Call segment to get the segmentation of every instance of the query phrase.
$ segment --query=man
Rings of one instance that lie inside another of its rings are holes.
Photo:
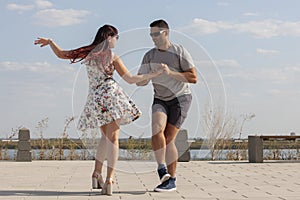
[[[185,48],[180,45],[174,44],[169,41],[169,25],[163,20],[156,20],[150,24],[150,35],[156,47],[150,50],[145,54],[140,68],[138,74],[143,74],[154,71],[163,66],[164,73],[160,76],[152,79],[152,83],[154,88],[154,99],[152,107],[152,146],[158,166],[158,170],[157,170],[161,183],[153,190],[159,192],[168,191],[172,191],[176,190],[176,169],[178,154],[175,144],[175,139],[179,130],[187,115],[192,99],[191,93],[188,84],[197,82],[197,73],[190,54]],[[138,86],[148,85],[149,80],[137,83]]]

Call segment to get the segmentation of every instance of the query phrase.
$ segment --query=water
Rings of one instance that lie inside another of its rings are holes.
[[[297,149],[264,149],[263,151],[263,155],[264,159],[289,160],[297,158]],[[216,156],[216,160],[234,160],[232,159],[239,160],[247,160],[248,158],[248,150],[239,150],[235,149],[233,150],[223,150]],[[211,160],[212,158],[210,151],[210,150],[206,149],[203,149],[199,150],[190,150],[191,160]],[[216,150],[214,154],[217,154]]]
[[[264,158],[273,159],[289,160],[290,159],[296,158],[297,153],[297,149],[280,149],[279,151],[275,149],[271,150],[265,148],[263,151]],[[150,152],[144,152],[137,150],[129,150],[119,149],[119,159],[126,160],[154,160],[154,156],[152,151]],[[62,159],[67,160],[90,160],[94,159],[94,153],[86,150],[78,149],[72,151],[68,149],[64,149]],[[241,150],[237,152],[239,150],[222,150],[216,158],[216,160],[238,159],[236,155],[240,155],[242,159],[248,159],[248,150]],[[211,160],[212,158],[209,150],[205,149],[201,149],[199,150],[190,150],[191,160]],[[48,157],[59,159],[60,158],[59,153],[57,148],[53,150],[45,150],[43,155],[46,155],[46,159],[52,159]],[[17,153],[17,149],[8,149],[7,152],[7,156],[9,160],[15,160]],[[32,149],[33,160],[40,160],[39,156],[41,152],[41,150]],[[5,150],[2,149],[2,157],[0,160],[5,157]],[[217,152],[214,153],[217,154]]]

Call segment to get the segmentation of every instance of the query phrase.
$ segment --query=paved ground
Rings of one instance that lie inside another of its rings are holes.
[[[94,165],[93,161],[56,161],[10,162],[0,161],[0,199],[10,200],[11,199],[41,200],[48,199],[81,199],[85,200],[89,199],[148,200],[175,200],[179,199],[198,200],[202,199],[207,200],[216,199],[240,200],[247,199],[254,200],[258,199],[269,200],[300,200],[300,162],[268,162],[257,164],[252,164],[245,162],[216,162],[198,161],[178,163],[177,188],[177,192],[161,193],[153,192],[153,188],[158,184],[158,178],[155,171],[156,165],[152,162],[122,161],[118,161],[118,170],[115,177],[114,192],[113,196],[108,196],[100,195],[100,190],[92,190],[90,177]]]

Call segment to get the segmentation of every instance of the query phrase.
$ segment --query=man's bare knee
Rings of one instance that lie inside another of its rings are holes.
[[[165,130],[167,116],[163,113],[159,112],[156,112],[152,114],[152,135],[154,135],[164,132],[164,128]]]

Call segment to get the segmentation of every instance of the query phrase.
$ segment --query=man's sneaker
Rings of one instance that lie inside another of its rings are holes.
[[[161,184],[162,183],[169,179],[171,175],[168,173],[166,168],[164,167],[162,168],[157,170],[160,180]]]
[[[156,192],[166,192],[175,191],[176,189],[176,183],[175,185],[176,178],[174,178],[170,177],[170,178],[161,184],[157,186],[154,190]]]

